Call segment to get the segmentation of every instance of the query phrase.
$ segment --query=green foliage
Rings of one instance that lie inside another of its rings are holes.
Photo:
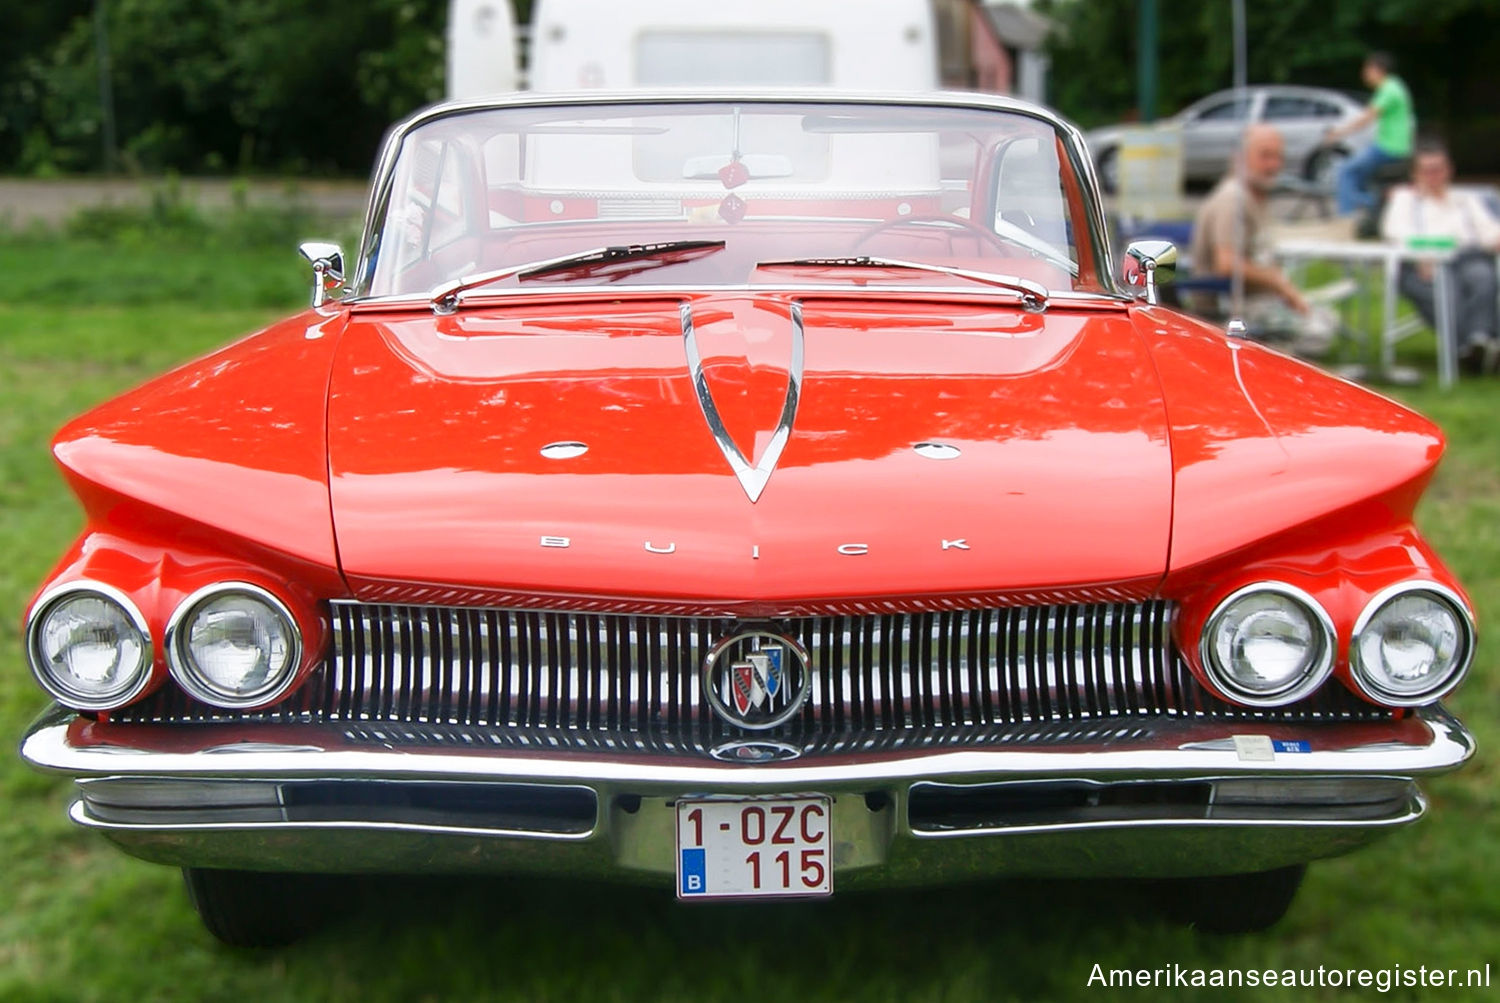
[[[143,205],[100,203],[82,208],[66,221],[63,228],[66,235],[129,245],[161,244],[180,245],[188,241],[200,247],[260,249],[294,246],[312,222],[308,209],[297,200],[295,190],[288,201],[268,206],[250,205],[247,186],[241,178],[231,189],[231,205],[227,210],[213,211],[198,207],[183,191],[180,177],[170,171],[162,182],[147,187],[147,200]]]
[[[172,177],[152,189],[143,205],[95,205],[73,215],[58,233],[39,227],[23,233],[0,233],[0,274],[7,276],[0,301],[51,309],[96,306],[145,306],[194,301],[220,309],[290,309],[306,301],[311,273],[295,249],[300,241],[315,236],[335,238],[352,250],[358,239],[354,221],[318,220],[294,200],[270,206],[252,205],[243,186],[238,187],[230,207],[214,211],[199,208],[183,194],[180,183]]]
[[[1423,131],[1447,134],[1463,170],[1500,170],[1495,139],[1500,137],[1500,107],[1492,81],[1490,48],[1500,23],[1500,0],[1371,0],[1331,3],[1326,0],[1277,0],[1271,3],[1246,3],[1248,78],[1251,83],[1295,83],[1364,93],[1359,74],[1363,55],[1374,48],[1394,53],[1400,74],[1412,90]],[[1038,0],[1037,6],[1060,24],[1051,37],[1050,98],[1062,111],[1088,127],[1135,116],[1139,0]],[[1158,3],[1158,114],[1166,115],[1211,92],[1233,86],[1232,8],[1228,0],[1200,3]]]
[[[295,0],[103,0],[120,155],[127,169],[153,173],[170,167],[199,174],[232,168],[332,172],[366,172],[382,133],[392,120],[442,96],[445,0],[364,0],[354,8]],[[32,173],[99,169],[103,153],[96,19],[75,4],[73,14],[33,23],[33,46],[8,66],[0,62],[0,97],[17,103],[20,114],[0,114],[0,165]]]
[[[389,46],[360,52],[355,72],[361,102],[367,107],[393,121],[411,112],[415,105],[440,99],[444,93],[444,40],[441,34],[432,30],[423,22],[431,16],[416,3],[403,3],[396,7],[394,37]]]

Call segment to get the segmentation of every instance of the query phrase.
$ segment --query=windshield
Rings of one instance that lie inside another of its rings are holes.
[[[600,248],[688,241],[723,241],[723,251],[709,255],[670,255],[631,269],[567,269],[526,281],[508,274],[492,287],[560,285],[737,285],[788,281],[788,272],[757,269],[757,262],[860,257],[894,259],[1024,278],[1053,291],[1104,291],[1099,258],[1092,246],[1081,182],[1067,159],[1065,139],[1045,120],[1012,111],[850,103],[646,103],[517,107],[455,113],[420,124],[403,137],[392,168],[389,198],[367,239],[360,293],[375,296],[422,295],[455,280]],[[968,280],[948,274],[863,269],[838,281],[967,285]]]

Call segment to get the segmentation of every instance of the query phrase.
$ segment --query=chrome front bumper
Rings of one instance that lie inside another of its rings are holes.
[[[1073,740],[842,754],[755,765],[719,762],[702,756],[487,748],[482,732],[322,724],[115,724],[90,721],[55,707],[33,723],[20,749],[28,764],[78,780],[70,817],[144,859],[179,865],[301,871],[536,871],[657,880],[674,872],[675,801],[681,797],[825,794],[833,799],[834,866],[838,887],[932,883],[984,875],[1167,876],[1263,870],[1345,852],[1420,816],[1426,806],[1415,779],[1456,768],[1473,753],[1473,739],[1460,723],[1439,706],[1394,722],[1335,722],[1295,725],[1159,718],[1093,722]]]

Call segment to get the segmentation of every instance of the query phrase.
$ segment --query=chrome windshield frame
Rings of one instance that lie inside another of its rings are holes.
[[[975,93],[937,91],[919,94],[761,88],[752,90],[650,91],[581,92],[576,94],[524,93],[489,99],[445,102],[427,107],[394,125],[387,133],[374,169],[357,257],[348,293],[341,302],[352,303],[368,299],[371,257],[380,224],[387,212],[393,188],[396,159],[407,136],[421,127],[443,119],[480,112],[514,108],[641,105],[766,104],[851,105],[936,108],[1002,112],[1029,117],[1053,128],[1062,140],[1068,163],[1079,183],[1086,205],[1085,231],[1091,246],[1104,296],[1131,298],[1118,287],[1099,185],[1081,130],[1045,107],[1006,97]],[[427,299],[425,293],[381,298],[398,301]]]

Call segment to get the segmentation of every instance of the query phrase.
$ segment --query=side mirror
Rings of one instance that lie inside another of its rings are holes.
[[[1158,286],[1171,281],[1175,276],[1177,257],[1177,247],[1170,241],[1158,239],[1147,239],[1132,242],[1127,246],[1122,271],[1124,280],[1127,286],[1141,291],[1149,304],[1156,306],[1159,302]]]
[[[317,241],[308,241],[299,245],[299,253],[312,264],[314,276],[312,296],[312,307],[319,307],[323,305],[330,291],[341,289],[344,283],[344,260],[341,247],[336,243]]]

